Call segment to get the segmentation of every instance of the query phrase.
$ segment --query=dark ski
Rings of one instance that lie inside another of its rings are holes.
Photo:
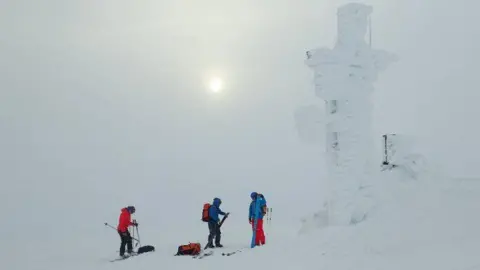
[[[235,251],[224,253],[222,253],[222,256],[229,256],[239,253],[243,251],[244,250],[240,249]]]

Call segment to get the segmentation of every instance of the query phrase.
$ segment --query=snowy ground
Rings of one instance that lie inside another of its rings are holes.
[[[460,180],[445,180],[428,178],[415,180],[402,179],[396,173],[382,173],[377,191],[383,191],[377,198],[379,205],[364,223],[349,227],[332,227],[299,234],[300,224],[298,219],[289,218],[288,213],[280,211],[272,217],[272,224],[266,225],[267,246],[243,252],[230,257],[221,257],[221,252],[235,250],[249,245],[250,232],[246,216],[240,213],[227,220],[223,230],[223,242],[226,247],[214,255],[203,260],[194,260],[189,257],[173,257],[179,244],[198,241],[204,245],[207,231],[205,224],[193,219],[189,222],[183,221],[176,223],[141,224],[140,233],[142,244],[156,246],[156,252],[114,263],[108,261],[117,256],[118,237],[112,229],[102,226],[102,223],[62,230],[40,228],[23,234],[19,231],[6,235],[8,246],[4,244],[1,257],[2,269],[93,269],[189,269],[246,269],[253,266],[265,269],[410,269],[461,270],[480,269],[480,260],[478,253],[480,218],[478,214],[479,207],[480,179]],[[111,223],[115,224],[117,213],[113,213]],[[137,214],[137,219],[142,217],[141,209]],[[51,228],[55,228],[55,222],[51,222]],[[246,207],[240,203],[238,207]]]
[[[468,182],[452,180],[444,182],[440,179],[429,179],[433,182],[399,181],[394,177],[385,177],[381,190],[385,191],[379,200],[380,206],[370,220],[355,227],[345,228],[330,228],[316,232],[316,237],[309,235],[308,239],[319,239],[318,244],[312,246],[311,250],[323,250],[327,253],[317,263],[321,269],[471,269],[480,268],[480,260],[477,255],[478,248],[480,219],[477,214],[478,210],[478,195],[480,191],[480,181],[472,181]]]

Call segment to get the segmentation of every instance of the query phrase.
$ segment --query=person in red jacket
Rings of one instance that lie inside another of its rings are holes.
[[[135,207],[133,206],[129,206],[122,209],[121,212],[119,219],[119,223],[117,227],[117,230],[120,236],[121,240],[120,252],[120,256],[123,257],[125,256],[125,248],[127,245],[127,252],[130,256],[133,252],[132,238],[128,229],[129,226],[137,226],[139,225],[135,222],[131,222],[131,214],[135,214]]]

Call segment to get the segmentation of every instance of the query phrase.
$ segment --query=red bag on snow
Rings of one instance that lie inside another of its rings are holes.
[[[196,255],[200,253],[201,251],[201,247],[200,243],[189,243],[191,244],[183,245],[179,246],[178,249],[176,256],[181,255]]]

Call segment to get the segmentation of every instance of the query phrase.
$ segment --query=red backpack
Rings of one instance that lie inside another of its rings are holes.
[[[203,207],[202,214],[202,221],[207,222],[210,220],[209,211],[209,210],[211,206],[209,203],[205,203]]]
[[[201,247],[200,243],[188,243],[190,244],[178,246],[178,250],[176,256],[183,255],[196,255],[200,253],[201,251]]]

